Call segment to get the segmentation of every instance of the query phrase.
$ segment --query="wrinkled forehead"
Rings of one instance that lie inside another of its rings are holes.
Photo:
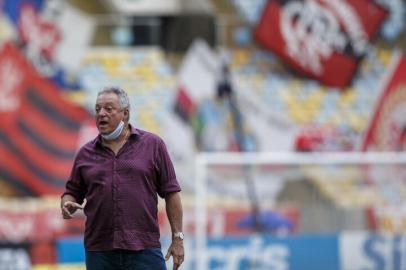
[[[112,105],[119,106],[120,104],[118,96],[114,93],[103,93],[99,95],[98,96],[96,100],[96,106],[101,106]]]

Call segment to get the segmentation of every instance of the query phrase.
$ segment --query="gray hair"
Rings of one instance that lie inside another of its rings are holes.
[[[106,86],[108,87],[104,87],[101,91],[98,92],[97,96],[108,93],[113,93],[117,95],[118,96],[121,108],[122,109],[128,108],[128,116],[127,121],[129,120],[130,114],[130,105],[129,98],[126,92],[121,88],[117,86]]]

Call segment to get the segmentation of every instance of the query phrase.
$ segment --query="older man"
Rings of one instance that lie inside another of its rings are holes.
[[[66,219],[70,219],[76,210],[81,209],[85,199],[84,213],[87,217],[84,238],[86,254],[86,264],[87,270],[111,270],[166,269],[159,241],[160,235],[157,219],[157,208],[158,200],[157,195],[165,199],[167,215],[172,229],[172,241],[165,259],[173,258],[173,269],[178,269],[184,258],[183,236],[182,229],[182,206],[180,196],[180,187],[176,177],[174,169],[165,145],[161,138],[153,134],[136,128],[129,124],[129,116],[130,104],[127,94],[119,87],[108,87],[99,92],[95,103],[96,124],[99,131],[99,135],[80,149],[77,155],[61,201],[62,216]]]

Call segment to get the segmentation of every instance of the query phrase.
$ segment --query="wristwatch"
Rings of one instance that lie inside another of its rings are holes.
[[[174,238],[179,238],[180,240],[184,240],[184,233],[182,232],[177,232],[173,234],[173,238],[176,239]]]

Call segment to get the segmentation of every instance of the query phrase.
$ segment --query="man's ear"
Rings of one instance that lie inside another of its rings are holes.
[[[126,108],[124,110],[124,120],[128,122],[129,120],[129,110],[130,109]]]

